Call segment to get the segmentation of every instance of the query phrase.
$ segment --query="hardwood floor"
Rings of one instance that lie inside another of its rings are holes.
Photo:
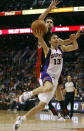
[[[47,112],[41,112],[34,117],[29,120],[26,120],[21,126],[18,130],[19,131],[72,131],[70,130],[77,131],[84,131],[84,114],[74,114],[74,115],[72,119],[64,120],[58,120],[57,117],[55,117],[51,114]],[[26,112],[17,112],[17,113],[6,111],[0,111],[0,131],[13,131],[13,125],[18,115],[22,115]]]

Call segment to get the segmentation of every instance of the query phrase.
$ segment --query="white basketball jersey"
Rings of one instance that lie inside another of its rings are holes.
[[[60,77],[63,65],[62,51],[59,46],[57,49],[50,49],[48,54],[46,58],[45,66],[44,67],[44,71],[48,73],[49,74],[51,74],[49,75],[58,79]]]

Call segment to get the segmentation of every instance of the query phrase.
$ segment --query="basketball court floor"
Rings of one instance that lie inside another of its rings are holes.
[[[58,119],[48,112],[43,112],[43,111],[39,113],[34,117],[29,120],[26,120],[21,126],[18,130],[19,131],[84,131],[84,114],[74,114],[73,118],[71,119],[66,120],[62,119],[63,120],[58,120]],[[11,111],[12,112],[8,111],[1,111],[0,109],[0,131],[13,131],[13,128],[12,128],[15,121],[18,115],[22,115],[26,112],[19,112],[15,113]]]

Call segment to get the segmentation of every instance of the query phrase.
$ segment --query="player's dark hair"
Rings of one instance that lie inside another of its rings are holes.
[[[48,40],[51,40],[51,38],[54,34],[55,35],[57,34],[53,32],[53,33],[50,34]]]
[[[45,21],[48,19],[51,19],[53,22],[54,25],[54,21],[52,17],[47,17],[46,16]]]

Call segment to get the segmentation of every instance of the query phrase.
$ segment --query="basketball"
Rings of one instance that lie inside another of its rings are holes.
[[[37,29],[37,33],[39,31],[42,31],[43,35],[46,33],[47,33],[48,30],[46,25],[44,21],[39,20],[35,20],[31,25],[31,27],[33,35],[36,35],[34,34]]]

